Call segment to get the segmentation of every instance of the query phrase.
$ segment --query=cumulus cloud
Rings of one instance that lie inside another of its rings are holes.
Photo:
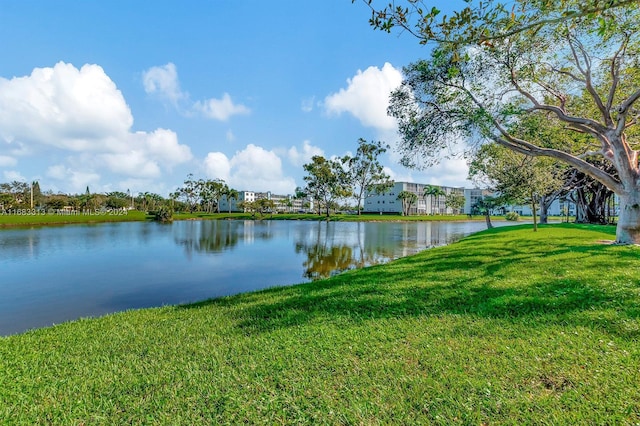
[[[310,140],[304,140],[302,148],[300,151],[297,147],[293,146],[287,151],[287,156],[289,160],[294,166],[301,167],[305,164],[310,162],[312,157],[318,155],[323,156],[324,152],[321,148],[311,145]]]
[[[204,163],[205,170],[208,177],[213,178],[222,179],[228,182],[230,177],[231,168],[231,164],[229,159],[224,153],[218,152],[209,152],[205,158]]]
[[[121,93],[99,65],[85,65],[79,70],[72,65],[61,62],[50,68],[35,68],[30,76],[13,78],[9,80],[0,77],[0,138],[8,143],[20,142],[24,144],[41,144],[69,150],[101,150],[106,139],[112,138],[112,144],[126,135],[133,122],[133,117]]]
[[[193,109],[199,112],[206,117],[221,121],[227,121],[232,115],[245,115],[250,113],[250,109],[241,104],[234,104],[229,94],[225,92],[220,100],[214,98],[203,101],[199,101],[194,104]]]
[[[270,191],[281,194],[288,194],[293,192],[296,186],[294,179],[283,175],[281,159],[272,151],[268,151],[259,146],[248,144],[244,150],[236,152],[230,160],[223,152],[213,152],[208,154],[204,163],[205,170],[208,177],[224,179],[229,185],[239,190],[260,191]]]
[[[168,100],[175,104],[179,101],[188,96],[181,91],[176,67],[173,63],[168,63],[165,65],[152,67],[142,73],[143,84],[146,93],[158,95],[160,97]]]
[[[357,118],[363,126],[374,128],[380,130],[392,130],[396,128],[396,121],[387,115],[390,93],[402,83],[402,72],[388,63],[385,63],[382,69],[373,66],[368,68],[364,71],[358,70],[355,76],[347,80],[347,87],[327,96],[324,101],[324,107],[329,114],[339,115],[346,112]]]
[[[68,162],[75,155],[83,156],[83,161],[73,165],[74,171],[59,165],[50,170],[49,176],[55,179],[76,181],[83,178],[93,182],[101,176],[99,170],[104,169],[125,177],[158,176],[161,169],[168,169],[177,164],[186,162],[192,158],[189,146],[179,144],[177,136],[172,130],[158,129],[152,132],[132,132],[133,116],[122,94],[99,65],[84,65],[79,69],[72,65],[61,62],[52,67],[34,69],[31,75],[9,79],[0,78],[0,143],[5,142],[13,155],[32,156],[51,151],[69,155]]]
[[[142,79],[144,88],[146,93],[159,96],[160,98],[168,100],[180,111],[186,115],[190,115],[194,113],[204,117],[220,121],[226,121],[231,117],[235,115],[245,115],[251,112],[249,108],[242,104],[234,103],[228,93],[224,93],[220,99],[213,98],[195,101],[191,101],[188,93],[181,90],[176,65],[170,62],[165,65],[152,67],[142,73]]]

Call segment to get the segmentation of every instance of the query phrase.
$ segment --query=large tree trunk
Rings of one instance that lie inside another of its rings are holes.
[[[616,243],[621,244],[640,244],[640,191],[636,190],[632,190],[618,195],[620,200],[619,207],[620,208],[616,233]]]
[[[489,209],[485,209],[484,216],[485,214],[485,219],[487,227],[487,229],[492,229],[493,227],[491,221]]]
[[[551,196],[547,195],[540,197],[540,211],[539,224],[548,224],[548,210],[553,202],[557,199],[557,193],[555,193]]]
[[[536,232],[538,228],[537,223],[537,208],[535,200],[535,197],[532,193],[531,198],[531,203],[533,218],[533,231]]]

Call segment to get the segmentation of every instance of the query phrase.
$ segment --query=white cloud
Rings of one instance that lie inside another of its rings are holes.
[[[250,109],[241,104],[234,104],[229,94],[224,92],[222,99],[216,99],[214,98],[203,101],[199,101],[194,104],[193,109],[206,117],[222,121],[227,121],[232,115],[245,115],[250,113]]]
[[[9,171],[5,171],[3,172],[4,180],[7,181],[16,181],[23,182],[27,181],[27,179],[17,171],[11,170]]]
[[[107,139],[112,145],[126,135],[133,122],[133,117],[121,93],[99,65],[85,65],[79,70],[72,65],[61,62],[51,68],[35,68],[30,76],[18,77],[8,80],[0,77],[0,139],[8,143],[18,142],[29,145],[37,144],[75,151],[102,150]]]
[[[155,160],[168,167],[187,162],[193,157],[190,148],[186,145],[180,145],[178,141],[178,137],[176,133],[167,129],[157,129],[152,133],[141,132],[137,132],[133,135],[133,139],[129,146],[140,147],[145,153],[145,155]]]
[[[396,128],[396,121],[387,115],[390,93],[402,83],[402,72],[388,63],[381,68],[371,66],[364,71],[358,70],[355,76],[347,80],[348,86],[339,90],[339,92],[327,96],[323,102],[327,113],[339,115],[346,111],[358,119],[363,126],[370,127],[380,130],[391,130]]]
[[[146,158],[144,152],[135,150],[126,153],[106,154],[101,155],[101,158],[111,171],[120,175],[138,178],[158,178],[161,174],[160,168],[156,161],[150,160]]]
[[[239,190],[260,191],[269,191],[279,194],[288,194],[293,192],[296,186],[293,178],[283,176],[281,159],[272,151],[268,151],[259,146],[248,144],[244,150],[236,152],[234,156],[230,159],[224,154],[220,152],[213,152],[208,154],[204,163],[205,170],[208,177],[224,179],[230,186]]]
[[[70,183],[88,180],[80,186],[98,182],[102,168],[125,177],[158,177],[162,169],[169,170],[175,165],[189,161],[192,157],[189,146],[179,144],[177,136],[172,130],[158,129],[152,132],[132,132],[133,116],[122,94],[99,65],[85,65],[78,69],[71,64],[61,62],[50,68],[37,68],[28,76],[9,79],[0,78],[0,140],[15,148],[10,150],[14,155],[33,156],[51,151],[68,155],[68,166],[59,165],[50,169],[50,178]]]
[[[441,160],[439,164],[420,171],[401,168],[400,171],[394,168],[385,167],[385,171],[394,181],[414,182],[455,187],[471,187],[474,185],[467,180],[468,172],[468,167],[465,159],[459,158],[450,158]]]
[[[212,98],[193,102],[189,98],[189,94],[183,91],[180,86],[176,65],[170,62],[165,65],[152,67],[142,73],[142,81],[146,93],[159,96],[160,98],[169,100],[182,114],[188,116],[195,113],[206,118],[222,121],[226,121],[231,117],[235,115],[245,115],[251,112],[249,108],[241,104],[235,104],[228,93],[224,93],[221,99]]]
[[[311,96],[313,97],[307,98],[302,100],[301,108],[303,112],[310,112],[313,110],[315,102],[315,96]]]
[[[151,94],[155,94],[170,101],[174,104],[176,104],[182,99],[188,96],[181,91],[176,67],[173,63],[168,63],[165,65],[152,67],[142,73],[143,84],[146,93]]]
[[[305,164],[310,162],[312,157],[316,155],[324,156],[324,152],[321,148],[311,145],[310,141],[306,140],[303,143],[302,149],[300,151],[293,145],[287,152],[287,156],[289,160],[294,166],[301,167]]]
[[[228,183],[230,177],[231,167],[230,161],[227,156],[223,153],[219,152],[209,152],[205,158],[204,163],[205,170],[208,177],[213,178],[225,180]]]
[[[0,155],[0,167],[11,167],[16,165],[18,161],[14,158],[9,156]]]

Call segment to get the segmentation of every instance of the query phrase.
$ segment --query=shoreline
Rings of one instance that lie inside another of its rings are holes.
[[[216,213],[210,214],[198,213],[194,214],[186,213],[179,213],[174,215],[174,221],[236,220],[252,220],[259,221],[282,220],[315,221],[346,222],[393,222],[397,223],[408,222],[451,222],[484,221],[484,216],[452,215],[417,216],[377,215],[370,214],[358,215],[336,215],[329,217],[312,214],[279,214],[262,217],[253,217],[249,214],[241,213]],[[153,217],[144,212],[131,211],[126,214],[93,214],[89,215],[77,214],[61,214],[25,215],[0,215],[0,229],[40,226],[59,226],[73,224],[88,224],[153,221]],[[504,216],[492,216],[490,220],[504,220]],[[513,222],[527,222],[528,217],[522,217],[520,221]],[[558,218],[551,218],[555,223]]]

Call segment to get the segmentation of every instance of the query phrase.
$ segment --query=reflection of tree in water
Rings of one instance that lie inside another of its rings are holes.
[[[300,253],[304,252],[308,258],[302,263],[305,270],[303,276],[313,280],[331,276],[355,267],[353,256],[353,249],[347,245],[337,246],[333,246],[318,244],[304,245],[306,244],[296,243],[296,252]]]
[[[295,246],[296,253],[304,253],[307,257],[303,263],[304,271],[303,277],[313,280],[329,277],[351,269],[359,268],[384,262],[389,260],[377,249],[370,246],[365,249],[363,245],[363,234],[358,231],[355,235],[351,234],[350,242],[341,241],[336,232],[336,225],[331,223],[318,223],[316,235],[307,238],[303,235],[298,236]]]
[[[188,255],[194,252],[217,253],[229,250],[237,245],[239,240],[239,224],[231,221],[203,221],[188,223],[179,235],[174,235],[174,241],[179,245],[184,247]]]

